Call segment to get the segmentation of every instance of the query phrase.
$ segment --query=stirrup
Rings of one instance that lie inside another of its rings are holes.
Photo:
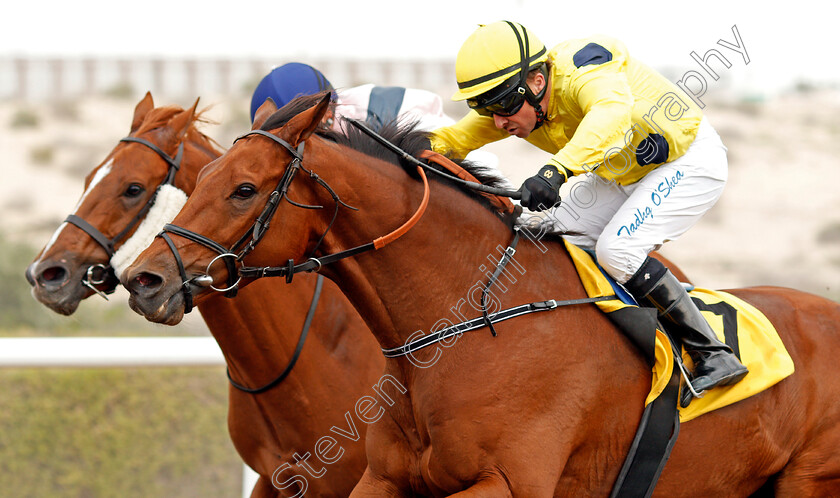
[[[693,399],[698,398],[702,398],[706,392],[705,390],[698,392],[694,389],[692,384],[687,380],[686,383],[683,387],[681,391],[680,400],[680,406],[683,408],[687,408]]]
[[[680,399],[680,405],[682,408],[686,408],[694,398],[702,398],[706,391],[704,390],[699,392],[695,390],[691,381],[691,376],[685,368],[681,356],[677,356],[675,351],[675,360],[685,381],[685,385],[682,387]]]

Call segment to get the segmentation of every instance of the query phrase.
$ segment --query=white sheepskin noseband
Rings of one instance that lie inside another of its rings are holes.
[[[165,224],[171,222],[187,201],[187,194],[168,183],[159,187],[153,205],[135,232],[115,253],[111,259],[111,264],[118,279],[124,270],[149,246]]]

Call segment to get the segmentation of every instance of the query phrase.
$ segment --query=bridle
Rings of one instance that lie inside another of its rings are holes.
[[[162,185],[173,185],[175,175],[180,168],[184,150],[184,141],[180,143],[175,157],[171,157],[156,145],[144,139],[130,136],[122,138],[119,142],[142,144],[152,150],[168,164],[168,170],[166,176],[158,186],[152,196],[122,231],[112,238],[108,238],[98,229],[82,218],[74,214],[69,214],[64,221],[74,225],[86,233],[106,251],[109,259],[115,254],[115,246],[125,238],[147,214],[153,205]],[[89,266],[81,283],[86,286],[107,300],[106,294],[112,294],[119,283],[112,266],[99,263]],[[107,284],[106,288],[101,290],[95,286]]]
[[[269,195],[264,208],[249,229],[229,248],[203,235],[171,223],[166,224],[158,236],[165,240],[175,258],[182,281],[182,290],[185,300],[185,313],[192,308],[191,283],[200,287],[208,287],[229,297],[234,296],[242,278],[257,278],[273,276],[283,276],[289,284],[295,274],[302,272],[319,272],[323,266],[367,251],[380,249],[408,232],[424,214],[431,193],[425,171],[429,166],[418,161],[359,122],[352,120],[361,129],[417,166],[417,170],[424,184],[424,194],[420,205],[412,216],[397,229],[368,243],[346,250],[316,258],[314,254],[335,222],[340,206],[356,210],[342,201],[332,188],[313,171],[307,169],[302,165],[305,141],[301,141],[296,148],[278,136],[262,130],[253,130],[236,138],[233,142],[255,135],[266,137],[281,146],[292,156],[277,185]],[[290,258],[284,266],[270,267],[247,267],[243,260],[263,238],[280,203],[284,199],[294,206],[307,209],[320,209],[324,206],[313,206],[297,203],[288,197],[289,188],[298,171],[304,171],[313,180],[330,193],[335,203],[335,210],[329,224],[318,240],[306,261],[296,264]],[[218,253],[208,264],[204,275],[188,278],[181,256],[169,234],[178,235]],[[264,386],[257,388],[249,388],[235,382],[228,371],[228,379],[235,388],[247,393],[255,394],[267,391],[282,381],[290,372],[298,359],[308,332],[320,293],[323,277],[319,274],[314,295],[295,351],[289,363],[279,376]],[[431,169],[437,173],[476,190],[490,194],[518,198],[518,192],[480,185],[470,175],[469,179],[456,177]],[[512,255],[519,235],[517,230],[512,246],[508,249],[482,295],[483,322],[496,335],[486,311],[485,296],[487,290],[497,278]],[[212,285],[211,267],[219,259],[223,259],[229,273],[227,287],[219,288]]]
[[[250,388],[235,381],[232,377],[228,367],[226,370],[227,377],[232,386],[241,391],[250,394],[259,394],[268,391],[283,381],[289,375],[299,359],[318,305],[323,285],[324,276],[318,275],[313,295],[299,338],[292,356],[286,366],[280,374],[271,381],[257,388]]]
[[[418,168],[424,183],[424,197],[418,209],[409,220],[396,230],[367,244],[319,258],[313,256],[335,222],[341,206],[357,210],[342,201],[332,188],[313,171],[307,169],[302,165],[305,141],[301,142],[296,148],[277,136],[262,130],[253,130],[236,138],[233,143],[253,135],[263,136],[278,144],[291,154],[291,159],[277,185],[269,195],[264,208],[248,230],[229,249],[205,236],[170,223],[166,224],[158,236],[165,240],[176,261],[182,281],[182,291],[184,295],[185,314],[192,310],[193,304],[191,284],[225,293],[226,297],[235,297],[241,278],[257,278],[269,276],[285,276],[287,284],[291,282],[294,274],[302,272],[317,272],[325,265],[370,250],[379,249],[406,233],[422,216],[428,203],[430,191],[427,179],[422,169]],[[335,202],[335,210],[329,224],[316,243],[309,258],[303,263],[295,265],[291,258],[284,267],[245,267],[243,260],[263,238],[280,203],[284,199],[294,206],[306,209],[320,209],[324,207],[301,204],[288,197],[289,187],[299,171],[307,173],[309,177],[328,192]],[[258,388],[250,388],[236,382],[227,370],[228,381],[237,389],[250,394],[257,394],[267,391],[282,382],[289,374],[299,358],[310,327],[323,285],[323,275],[318,275],[315,290],[296,348],[287,366],[274,380]],[[188,278],[180,253],[171,238],[170,234],[178,235],[219,253],[208,264],[204,275]],[[221,258],[227,267],[228,277],[227,285],[224,289],[213,286],[210,271],[213,264]],[[237,272],[237,264],[241,266]]]
[[[303,272],[318,272],[325,265],[371,250],[379,249],[392,242],[408,231],[422,216],[428,203],[429,195],[428,181],[422,169],[418,169],[424,184],[424,196],[420,206],[408,221],[392,232],[369,243],[318,258],[314,254],[334,224],[341,206],[351,209],[357,209],[343,202],[331,187],[313,171],[306,169],[302,164],[305,141],[301,141],[297,149],[278,136],[262,130],[253,130],[236,138],[233,143],[256,134],[268,138],[288,151],[292,157],[276,187],[269,195],[265,207],[250,227],[230,249],[205,236],[171,223],[165,225],[159,236],[167,243],[175,258],[182,281],[182,290],[185,300],[185,312],[191,311],[193,298],[190,286],[208,287],[229,297],[234,297],[242,278],[285,277],[287,283],[291,282],[295,274]],[[291,258],[283,266],[253,267],[246,266],[243,260],[263,238],[280,203],[284,199],[294,206],[306,209],[320,209],[324,206],[313,206],[298,203],[288,197],[289,187],[299,171],[307,173],[309,177],[330,194],[335,202],[335,209],[331,221],[316,243],[307,260],[296,265]],[[178,235],[218,253],[208,264],[204,275],[188,278],[180,254],[169,234]],[[225,263],[228,273],[227,285],[224,289],[213,286],[210,271],[213,264],[220,259]]]
[[[292,159],[274,190],[270,194],[263,210],[251,226],[238,241],[228,248],[203,235],[170,223],[165,225],[158,236],[164,239],[173,254],[182,279],[182,290],[185,301],[185,313],[190,312],[193,306],[192,283],[201,287],[208,287],[217,292],[224,292],[226,297],[235,297],[242,277],[238,272],[237,263],[253,250],[266,232],[275,213],[280,200],[287,197],[288,188],[300,167],[304,145],[303,141],[296,149],[282,139],[261,130],[255,130],[237,138],[234,142],[249,135],[258,134],[270,137],[282,145],[292,155]],[[169,233],[177,235],[204,246],[218,253],[208,264],[205,274],[191,279],[187,277],[181,256]],[[223,288],[215,287],[212,283],[212,278],[208,278],[212,266],[219,258],[225,263],[228,275],[227,286]]]
[[[233,297],[242,278],[285,277],[287,284],[292,281],[294,274],[305,272],[319,272],[323,266],[371,250],[378,250],[402,236],[420,220],[428,204],[430,190],[425,171],[430,171],[482,193],[516,199],[520,198],[520,192],[482,185],[476,182],[474,178],[459,177],[439,171],[420,161],[385,139],[359,120],[344,118],[403,159],[416,166],[418,172],[424,184],[424,197],[416,212],[399,228],[366,244],[332,254],[316,258],[314,254],[334,224],[341,206],[356,210],[342,201],[332,188],[314,172],[302,166],[305,141],[301,141],[297,148],[275,135],[263,130],[252,130],[236,138],[233,143],[256,134],[268,138],[288,151],[292,157],[275,189],[270,193],[265,207],[252,225],[229,249],[207,237],[171,223],[165,225],[159,236],[165,240],[174,256],[183,282],[182,289],[185,299],[185,313],[192,309],[191,284],[225,293],[226,297]],[[315,245],[306,261],[296,264],[291,258],[283,266],[251,267],[245,266],[243,260],[257,245],[267,230],[280,202],[284,199],[294,206],[307,209],[320,209],[324,206],[311,206],[298,203],[288,197],[288,188],[300,169],[330,194],[335,202],[335,210],[329,224]],[[204,275],[188,278],[180,254],[168,233],[181,236],[206,247],[219,254],[208,263]],[[228,271],[227,288],[213,287],[209,270],[218,259],[223,259]]]
[[[337,217],[340,206],[356,209],[344,203],[327,183],[312,171],[303,167],[302,162],[305,143],[303,140],[296,148],[281,138],[262,130],[254,130],[236,138],[234,142],[252,135],[259,135],[267,137],[280,145],[290,153],[292,157],[276,187],[269,195],[265,206],[250,228],[248,228],[238,241],[228,248],[205,236],[173,224],[166,224],[158,236],[165,240],[176,261],[182,281],[182,290],[185,302],[185,314],[192,310],[193,305],[192,284],[225,293],[225,297],[235,297],[240,281],[250,271],[256,269],[245,267],[242,262],[246,255],[250,253],[262,239],[268,229],[280,202],[284,199],[294,206],[307,209],[319,209],[323,206],[313,206],[297,203],[288,197],[288,190],[297,173],[301,170],[329,192],[336,203],[336,207],[331,222],[316,244],[313,253],[321,243]],[[318,304],[323,284],[323,276],[319,275],[317,279],[313,297],[293,355],[284,369],[275,379],[258,388],[249,388],[235,381],[227,369],[227,376],[232,386],[245,393],[256,394],[266,392],[280,383],[289,375],[300,356]],[[209,262],[204,274],[190,279],[187,275],[180,253],[171,238],[170,234],[178,235],[212,250],[219,254]],[[213,264],[220,258],[226,266],[228,275],[227,287],[219,289],[213,285],[210,270]],[[294,271],[286,275],[287,282],[291,282]],[[312,268],[320,269],[321,262]],[[243,266],[237,271],[238,263]],[[288,266],[294,266],[291,259]],[[319,261],[313,257],[309,261]]]

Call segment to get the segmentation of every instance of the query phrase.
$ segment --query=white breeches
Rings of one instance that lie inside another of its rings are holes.
[[[624,283],[638,270],[650,252],[657,249],[665,242],[676,239],[694,225],[714,205],[721,195],[728,176],[726,148],[712,126],[703,118],[694,141],[685,154],[672,162],[663,164],[632,185],[622,186],[591,173],[581,176],[551,215],[558,229],[577,233],[564,235],[570,242],[583,248],[595,251],[599,264],[620,283]]]

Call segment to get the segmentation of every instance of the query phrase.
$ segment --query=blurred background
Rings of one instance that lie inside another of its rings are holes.
[[[729,148],[730,178],[723,197],[696,227],[661,250],[701,286],[717,288],[782,284],[840,301],[840,163],[840,69],[831,56],[839,40],[833,23],[815,2],[799,2],[795,11],[776,12],[765,3],[708,1],[700,8],[665,2],[579,2],[571,6],[543,0],[443,2],[325,1],[307,3],[259,0],[245,3],[146,1],[129,6],[113,2],[80,0],[76,2],[19,2],[4,7],[0,29],[0,213],[0,337],[83,336],[208,336],[197,314],[175,328],[149,324],[129,310],[123,290],[106,302],[94,296],[71,317],[58,316],[32,299],[23,272],[80,197],[85,176],[128,133],[133,110],[146,91],[152,91],[156,105],[191,105],[197,97],[213,122],[202,130],[225,147],[249,126],[248,113],[251,90],[272,67],[295,60],[317,66],[337,88],[367,83],[416,87],[438,92],[445,100],[447,114],[457,119],[467,111],[464,103],[453,103],[455,53],[478,23],[506,19],[522,22],[549,47],[565,39],[603,32],[623,40],[632,54],[677,83],[693,70],[705,78],[704,111]],[[58,369],[0,368],[0,496],[240,496],[242,465],[229,440],[226,425],[227,386],[223,367]],[[549,156],[522,141],[510,139],[488,146],[515,185],[534,173]],[[717,49],[729,65],[713,58],[708,62],[720,77],[716,81],[692,58],[692,51],[702,59],[709,49]],[[735,25],[745,54],[724,47],[719,40],[736,45]]]

